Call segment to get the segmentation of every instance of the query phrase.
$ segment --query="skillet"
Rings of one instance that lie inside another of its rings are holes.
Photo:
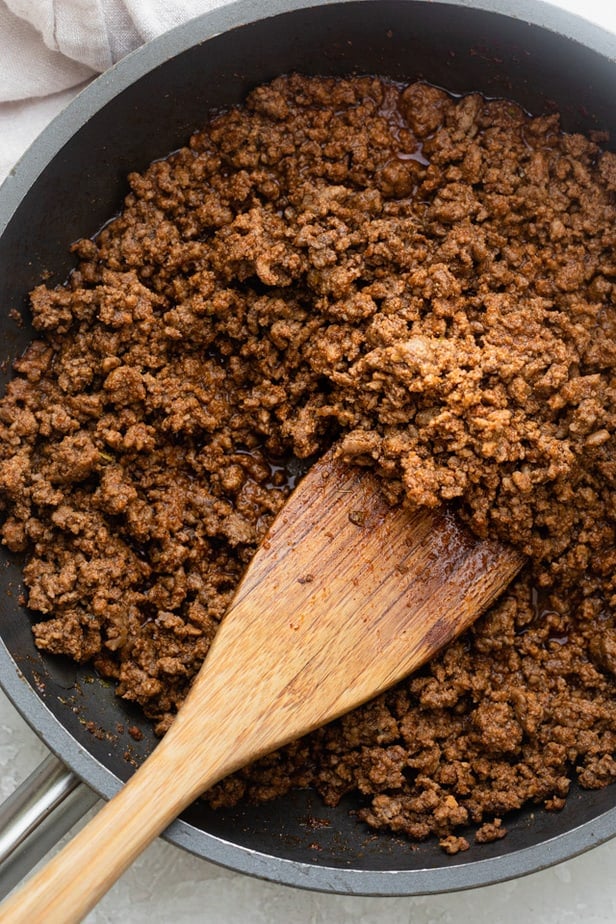
[[[67,245],[78,237],[91,235],[119,209],[126,190],[125,175],[183,144],[211,110],[237,103],[254,85],[291,70],[320,74],[380,73],[398,80],[425,79],[459,93],[478,90],[489,96],[510,96],[535,114],[560,110],[566,131],[609,130],[616,145],[616,37],[539,1],[521,5],[513,0],[441,3],[418,0],[321,0],[271,0],[264,6],[250,0],[236,0],[146,45],[95,81],[48,128],[13,171],[0,192],[0,321],[2,369],[30,340],[26,293],[44,277],[51,283],[64,281],[72,265]],[[406,841],[386,836],[376,837],[351,816],[357,804],[352,798],[329,810],[310,792],[297,792],[271,803],[215,812],[198,802],[167,830],[165,837],[196,854],[233,869],[278,882],[325,891],[377,895],[407,895],[448,891],[493,883],[535,871],[588,849],[616,834],[615,788],[585,792],[574,787],[563,811],[555,815],[526,809],[508,820],[508,837],[447,858],[432,840],[411,849]],[[32,643],[29,615],[21,604],[20,559],[2,551],[0,606],[0,680],[14,704],[67,770],[49,765],[39,776],[61,779],[60,790],[78,795],[38,846],[54,839],[97,795],[110,798],[155,743],[150,727],[137,710],[116,698],[112,687],[87,669],[58,658],[42,657]],[[7,883],[25,872],[33,853],[7,872]],[[16,310],[24,319],[21,327],[10,317]],[[20,813],[14,808],[3,811],[5,820]],[[33,794],[21,792],[19,810]]]

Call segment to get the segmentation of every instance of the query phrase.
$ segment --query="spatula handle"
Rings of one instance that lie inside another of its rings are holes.
[[[238,710],[219,675],[218,665],[208,659],[171,728],[149,757],[125,785],[58,854],[0,906],[0,924],[76,924],[91,910],[140,853],[197,797],[221,778],[234,771],[258,751],[260,704],[249,700]],[[261,745],[263,752],[271,746],[266,734]]]
[[[174,789],[179,793],[184,784],[172,785],[180,772],[177,766],[166,761],[162,750],[159,758],[155,752],[122,790],[71,840],[67,846],[0,907],[0,921],[7,924],[71,924],[82,920],[143,849],[174,819],[191,797],[184,792],[181,799],[174,798]],[[147,800],[148,812],[143,811],[143,800]]]

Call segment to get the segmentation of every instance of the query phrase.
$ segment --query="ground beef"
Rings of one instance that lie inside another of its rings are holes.
[[[494,607],[429,665],[377,700],[223,781],[208,795],[214,805],[272,798],[295,786],[314,785],[330,805],[352,790],[364,799],[360,818],[370,826],[420,839],[435,835],[449,854],[466,848],[473,825],[478,843],[504,836],[503,816],[527,803],[560,809],[574,777],[585,787],[602,787],[616,780],[615,451],[616,294],[615,225],[616,157],[582,136],[561,133],[557,115],[531,117],[511,102],[468,95],[457,99],[421,82],[403,88],[378,78],[332,79],[289,76],[253,91],[244,105],[216,117],[183,148],[131,178],[124,210],[93,239],[74,244],[78,266],[64,287],[37,287],[30,298],[37,339],[20,359],[0,407],[2,536],[10,550],[27,553],[25,575],[38,647],[88,662],[117,683],[117,695],[140,704],[162,735],[182,701],[244,569],[293,484],[285,466],[290,458],[309,460],[337,439],[348,461],[373,464],[391,501],[433,506],[449,502],[478,535],[496,534],[524,550],[530,564]]]

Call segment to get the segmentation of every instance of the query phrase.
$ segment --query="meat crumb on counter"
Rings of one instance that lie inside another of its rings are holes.
[[[584,136],[562,133],[557,114],[532,117],[511,101],[452,95],[419,81],[405,87],[377,77],[322,78],[289,75],[252,91],[243,105],[215,116],[181,149],[131,177],[123,211],[95,236],[74,244],[77,266],[63,287],[39,286],[30,294],[35,341],[19,359],[0,406],[0,493],[3,543],[25,557],[24,574],[38,648],[92,664],[164,734],[187,693],[248,562],[294,484],[290,459],[308,462],[337,440],[348,463],[374,466],[390,502],[433,507],[449,503],[478,536],[496,535],[523,550],[530,563],[489,612],[420,671],[372,702],[224,780],[205,796],[215,806],[272,799],[294,787],[313,786],[330,806],[352,791],[360,795],[362,823],[415,841],[434,836],[449,855],[505,836],[508,813],[527,805],[560,810],[574,779],[591,790],[616,781],[616,590],[614,417],[616,402],[616,156]]]

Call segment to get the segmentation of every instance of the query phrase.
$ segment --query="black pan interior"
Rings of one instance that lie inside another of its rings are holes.
[[[126,190],[124,176],[183,144],[211,110],[234,104],[254,85],[291,70],[317,74],[378,73],[402,80],[422,78],[458,93],[479,90],[488,95],[513,97],[534,114],[560,110],[566,130],[606,130],[616,142],[615,63],[574,41],[544,29],[494,13],[438,3],[363,0],[301,9],[239,26],[204,42],[212,23],[207,15],[180,32],[181,53],[167,60],[163,39],[154,69],[140,77],[139,55],[120,64],[113,77],[120,91],[106,102],[109,91],[90,87],[81,101],[92,116],[47,164],[20,203],[0,240],[1,360],[18,355],[30,338],[26,293],[43,278],[60,283],[72,267],[67,245],[78,237],[92,235],[120,206]],[[508,823],[509,837],[490,845],[476,846],[454,858],[446,858],[433,841],[415,847],[392,837],[376,837],[353,819],[353,799],[334,810],[325,808],[311,792],[297,792],[268,805],[213,812],[202,804],[193,805],[170,831],[171,838],[197,853],[270,878],[327,889],[388,894],[432,891],[496,881],[584,849],[594,841],[616,831],[613,788],[595,792],[574,791],[561,814],[523,811]],[[4,682],[15,702],[47,742],[105,796],[110,794],[154,744],[150,728],[138,711],[116,699],[112,687],[91,672],[62,659],[42,658],[32,644],[29,615],[20,602],[20,562],[4,552],[0,572],[0,635],[24,682]],[[360,871],[360,879],[325,875],[326,869]],[[395,882],[379,875],[379,871],[402,871]],[[24,320],[21,327],[9,316],[17,309]],[[3,655],[3,671],[11,673],[12,661]],[[32,708],[33,692],[47,708]],[[137,742],[127,729],[138,729],[144,738]],[[39,157],[46,158],[45,142],[39,144]],[[568,846],[553,848],[565,836]],[[323,870],[323,875],[310,876],[310,869]]]

